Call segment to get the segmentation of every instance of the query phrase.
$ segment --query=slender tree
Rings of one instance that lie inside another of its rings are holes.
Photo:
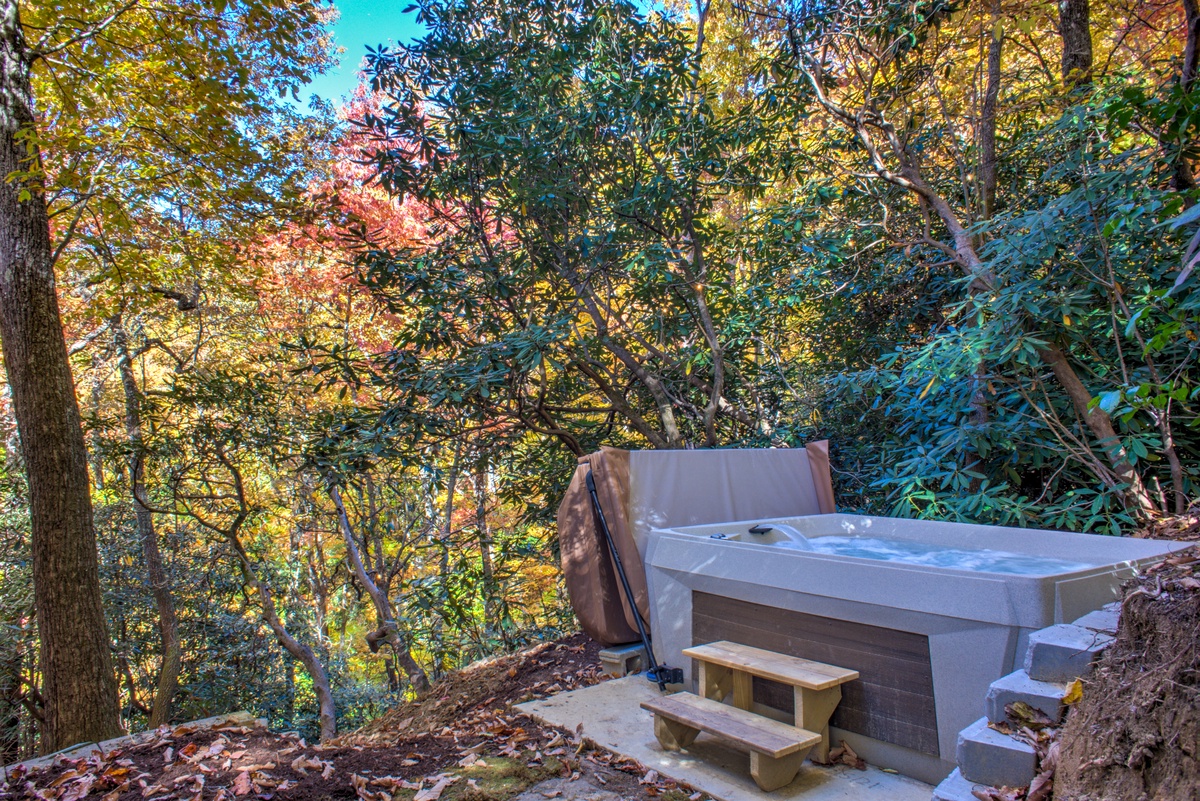
[[[134,354],[130,351],[126,329],[121,316],[117,314],[112,321],[113,339],[124,398],[125,424],[129,448],[128,471],[136,522],[149,584],[157,608],[162,657],[157,687],[149,719],[149,726],[156,727],[169,722],[173,698],[177,689],[182,660],[178,620],[172,591],[158,542],[153,513],[147,503],[141,409],[142,401],[133,366]]]
[[[120,732],[117,690],[100,590],[86,451],[57,300],[49,224],[36,143],[31,88],[31,55],[24,40],[16,0],[0,0],[0,175],[17,177],[0,184],[0,339],[29,481],[35,599],[40,640],[45,722],[40,745],[45,752],[83,741],[102,741]]]

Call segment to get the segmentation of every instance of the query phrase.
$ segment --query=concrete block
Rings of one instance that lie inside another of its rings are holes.
[[[1034,680],[1049,682],[1070,682],[1090,672],[1093,661],[1114,639],[1108,634],[1069,624],[1059,624],[1031,633],[1024,665],[1025,672]]]
[[[936,786],[932,795],[932,801],[979,801],[972,791],[978,785],[965,779],[957,768],[949,776]]]
[[[957,743],[957,760],[962,776],[970,781],[997,787],[1002,786],[1017,787],[1029,785],[1035,775],[1036,763],[1036,753],[1032,746],[988,727],[988,720],[985,716],[960,732]]]
[[[986,699],[986,714],[989,721],[996,723],[1006,721],[1005,705],[1021,701],[1036,709],[1040,710],[1055,720],[1059,720],[1064,708],[1062,698],[1066,690],[1066,685],[1061,683],[1042,682],[1030,678],[1024,670],[1018,670],[991,683]]]
[[[643,645],[639,642],[602,649],[599,654],[604,672],[611,676],[622,677],[641,671],[644,651]]]
[[[1120,603],[1111,603],[1100,609],[1087,614],[1074,621],[1073,625],[1113,635],[1117,633],[1120,613]]]

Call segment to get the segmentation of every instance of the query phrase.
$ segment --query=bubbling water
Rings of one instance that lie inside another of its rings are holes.
[[[774,543],[775,547],[892,562],[971,571],[1025,575],[1047,575],[1071,572],[1091,567],[1088,563],[988,549],[970,549],[950,548],[912,541],[862,537],[825,536],[808,540],[793,529],[787,534],[800,536],[799,541],[782,541]],[[792,527],[775,525],[780,530]]]
[[[781,546],[796,550],[811,551],[814,549],[809,539],[794,527],[784,524],[771,524],[771,529],[780,531],[792,539],[788,541],[783,541],[776,543]]]

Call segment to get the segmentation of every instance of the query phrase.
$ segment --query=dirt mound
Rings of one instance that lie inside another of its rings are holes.
[[[327,744],[310,745],[294,733],[277,734],[255,725],[227,725],[198,731],[194,725],[158,730],[145,742],[81,759],[60,758],[47,768],[10,770],[0,781],[0,800],[49,801],[507,801],[525,792],[535,798],[617,798],[641,801],[695,801],[703,796],[634,762],[599,749],[575,733],[544,726],[511,710],[509,704],[599,682],[602,678],[597,646],[581,634],[520,653],[482,662],[446,677],[421,701],[401,705],[367,727]]]
[[[604,679],[598,656],[601,647],[584,634],[576,635],[514,654],[488,659],[463,668],[437,683],[424,698],[398,706],[356,731],[338,738],[333,744],[348,746],[371,746],[384,745],[423,734],[438,732],[445,728],[461,729],[488,717],[490,713],[516,703],[594,684]]]
[[[1062,733],[1062,751],[1055,783],[1055,798],[1059,801],[1173,801],[1200,798],[1200,548],[1192,548],[1168,558],[1127,585],[1117,638],[1100,660],[1090,678],[1084,681],[1083,698],[1072,710]]]

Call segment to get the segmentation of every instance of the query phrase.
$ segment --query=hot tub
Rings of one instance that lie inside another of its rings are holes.
[[[859,670],[862,679],[845,686],[843,700],[832,720],[834,741],[844,739],[867,761],[935,784],[953,770],[957,732],[980,717],[989,683],[1019,667],[1030,632],[1053,624],[1071,621],[1115,599],[1119,584],[1140,564],[1185,545],[1178,543],[1059,532],[836,514],[821,515],[656,529],[649,535],[645,555],[655,647],[661,662],[682,667],[691,682],[691,666],[681,650],[697,643],[729,640]],[[791,711],[790,695],[768,682],[755,685],[756,709],[786,720]]]

